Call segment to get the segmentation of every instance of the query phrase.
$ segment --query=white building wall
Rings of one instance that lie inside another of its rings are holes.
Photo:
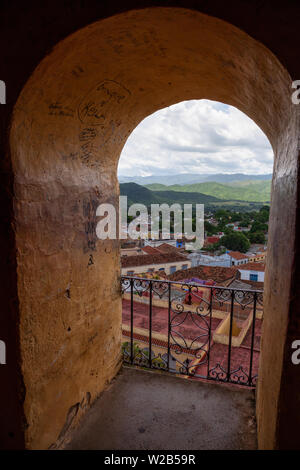
[[[240,259],[238,260],[234,258],[231,258],[231,265],[236,266],[242,265],[248,263],[249,261],[249,259]]]
[[[213,256],[205,255],[197,253],[193,253],[189,255],[188,256],[192,263],[192,267],[195,267],[200,265],[209,266],[211,266],[230,267],[231,265],[230,257],[227,255]]]
[[[258,276],[257,282],[264,282],[264,271],[245,270],[242,270],[242,269],[238,271],[241,273],[241,280],[250,280],[250,274],[257,274]]]

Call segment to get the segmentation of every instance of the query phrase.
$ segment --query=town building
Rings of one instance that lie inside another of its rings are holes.
[[[133,247],[131,248],[121,248],[121,256],[135,256],[143,253],[142,249],[138,247]]]
[[[144,245],[146,246],[150,246],[155,248],[158,247],[163,244],[167,244],[176,247],[176,239],[166,239],[164,240],[160,239],[158,240],[149,238],[144,240]]]
[[[220,237],[218,236],[210,236],[206,238],[204,242],[204,247],[207,247],[214,244],[219,242]]]
[[[238,268],[241,274],[241,280],[253,281],[258,282],[264,282],[265,264],[261,263],[250,262],[243,265],[244,266],[239,266]]]
[[[213,266],[230,267],[231,265],[231,259],[228,255],[228,254],[217,255],[209,254],[209,255],[202,252],[194,252],[196,253],[191,253],[186,256],[190,259],[191,259],[192,263],[192,267],[194,267],[200,265]]]
[[[234,280],[239,278],[240,276],[238,269],[234,266],[230,267],[208,266],[196,266],[188,269],[184,271],[180,271],[173,273],[169,276],[168,276],[170,280],[175,281],[181,281],[186,280],[197,279],[201,281],[213,281],[215,285],[222,286],[227,286]]]
[[[147,254],[134,256],[122,257],[121,259],[122,275],[134,275],[144,273],[153,273],[157,271],[159,272],[161,271],[167,274],[172,274],[179,270],[186,270],[191,267],[191,261],[184,256],[178,253],[159,253],[155,254]]]
[[[227,252],[227,254],[230,259],[231,265],[234,266],[238,266],[244,264],[248,262],[248,257],[247,255],[237,251],[231,251]]]
[[[267,250],[265,249],[262,250],[255,253],[249,254],[247,253],[249,263],[250,262],[265,262],[267,254]]]

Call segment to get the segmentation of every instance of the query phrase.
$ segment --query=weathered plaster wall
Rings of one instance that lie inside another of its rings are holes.
[[[300,403],[300,374],[297,366],[292,365],[291,358],[292,351],[291,346],[293,340],[299,337],[299,309],[291,309],[290,304],[294,297],[293,288],[293,279],[295,263],[295,247],[299,242],[296,229],[297,197],[297,182],[299,178],[299,141],[297,136],[299,132],[299,109],[295,105],[286,129],[278,138],[276,146],[276,158],[274,164],[268,245],[267,268],[265,273],[264,290],[264,317],[260,361],[257,408],[258,432],[259,443],[260,447],[270,449],[274,447],[294,449],[300,447],[300,440],[295,428],[300,421],[299,407]],[[292,368],[292,372],[285,383],[281,374],[288,376],[287,371]],[[288,330],[291,326],[292,320],[293,332],[289,339]],[[280,422],[284,424],[286,435],[282,433]],[[279,397],[282,392],[285,398]],[[289,410],[288,416],[285,410]]]
[[[266,286],[269,303],[265,310],[265,328],[262,358],[263,379],[259,385],[258,412],[261,448],[274,446],[282,368],[282,357],[287,327],[295,240],[295,220],[297,189],[297,126],[296,107],[290,103],[290,76],[268,49],[233,26],[195,11],[180,9],[150,9],[129,12],[94,23],[60,42],[40,64],[25,86],[15,107],[10,138],[14,177],[14,209],[16,241],[22,375],[26,389],[24,410],[28,425],[25,436],[27,448],[46,448],[57,440],[66,423],[103,389],[118,368],[121,336],[120,300],[118,277],[120,272],[118,248],[116,242],[99,242],[94,237],[95,207],[101,202],[116,201],[118,194],[116,171],[120,152],[129,134],[144,117],[161,108],[182,100],[206,98],[222,101],[236,106],[253,118],[269,137],[276,155],[270,242],[271,250],[278,258],[267,267]],[[291,229],[287,238],[283,230],[283,223]],[[276,249],[285,239],[286,245],[282,251]],[[272,373],[267,368],[273,364]]]

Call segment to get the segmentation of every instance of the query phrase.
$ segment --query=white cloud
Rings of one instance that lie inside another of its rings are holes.
[[[235,173],[258,174],[272,173],[273,163],[273,151],[267,138],[257,125],[246,115],[234,107],[207,100],[195,100],[183,102],[161,110],[149,116],[140,123],[129,137],[122,151],[119,164],[119,175],[134,175],[145,176],[154,174],[203,173]]]

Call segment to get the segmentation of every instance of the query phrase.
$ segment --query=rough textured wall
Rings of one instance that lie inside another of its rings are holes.
[[[44,448],[54,443],[76,415],[103,389],[105,382],[113,376],[119,364],[120,326],[119,268],[118,249],[116,243],[95,241],[93,229],[95,205],[101,202],[115,201],[118,195],[116,172],[118,157],[127,137],[140,120],[160,108],[185,99],[209,98],[235,105],[255,120],[268,136],[278,157],[273,187],[273,198],[296,200],[295,165],[296,149],[293,145],[295,119],[291,119],[290,80],[287,73],[272,54],[263,46],[232,26],[194,11],[153,9],[125,13],[91,25],[58,44],[39,66],[24,88],[15,108],[11,137],[15,195],[14,202],[17,251],[22,370],[26,390],[25,413],[27,422],[26,445],[32,448]],[[287,276],[281,278],[282,292],[274,291],[274,302],[265,314],[271,320],[273,305],[282,305],[275,313],[280,329],[270,332],[262,352],[269,360],[269,341],[273,342],[270,351],[277,352],[278,359],[271,374],[262,385],[258,403],[262,447],[272,447],[274,443],[283,351],[290,291],[289,264],[286,268]],[[282,240],[282,232],[276,237],[282,209],[273,209],[271,243]],[[282,267],[288,255],[292,263],[294,234],[291,230],[288,246],[277,263]],[[285,211],[285,222],[292,228],[295,223],[295,203]],[[274,282],[272,264],[269,273],[270,284]],[[291,150],[287,161],[285,149],[288,145]]]
[[[272,186],[272,196],[269,229],[267,265],[264,286],[264,315],[257,398],[258,443],[261,448],[271,449],[275,447],[288,448],[298,448],[300,444],[298,433],[294,431],[300,418],[298,413],[299,407],[299,371],[297,380],[297,366],[291,364],[291,338],[287,338],[289,325],[289,318],[291,314],[298,318],[297,311],[291,312],[290,303],[293,297],[292,288],[293,271],[295,262],[296,228],[297,197],[298,157],[299,109],[293,105],[286,131],[278,137],[276,145],[277,158],[275,159]],[[295,374],[292,384],[283,384],[281,374],[285,375],[291,365]],[[283,420],[285,424],[286,434],[283,440],[279,442],[279,420]],[[281,402],[279,394],[282,389],[290,396]],[[289,417],[282,411],[285,407],[291,411]],[[288,433],[286,427],[290,428]],[[283,367],[281,371],[280,363]]]

